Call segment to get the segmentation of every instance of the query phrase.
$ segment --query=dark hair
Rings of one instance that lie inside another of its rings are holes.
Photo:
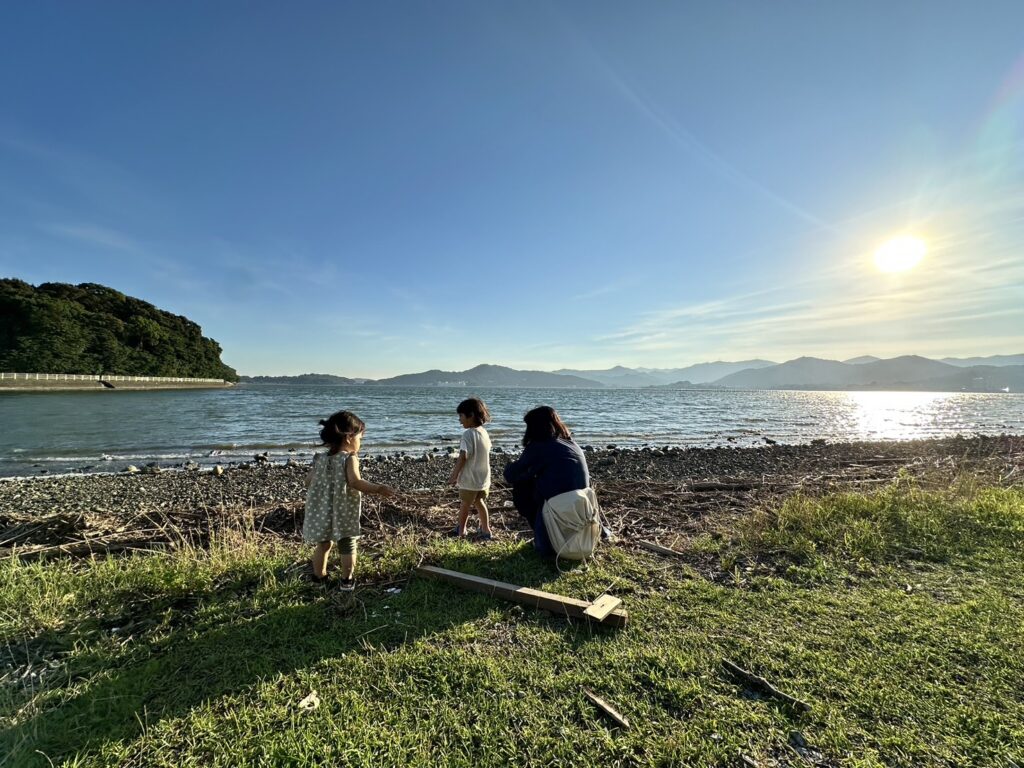
[[[319,424],[323,427],[320,432],[320,438],[323,444],[331,446],[332,452],[336,452],[345,441],[350,437],[365,431],[365,424],[360,418],[350,411],[339,411],[324,420],[320,420]]]
[[[567,440],[572,440],[570,432],[553,408],[549,406],[541,406],[528,411],[525,415],[523,420],[526,424],[526,430],[522,442],[524,447],[533,442],[559,438]]]
[[[456,412],[463,415],[474,418],[479,427],[491,420],[489,411],[481,399],[474,397],[462,401],[457,407]]]

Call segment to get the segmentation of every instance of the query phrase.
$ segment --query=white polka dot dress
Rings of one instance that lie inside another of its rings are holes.
[[[340,452],[334,455],[323,453],[315,454],[312,468],[313,476],[307,494],[302,536],[306,543],[316,543],[360,535],[361,493],[348,487],[345,466],[350,453]]]

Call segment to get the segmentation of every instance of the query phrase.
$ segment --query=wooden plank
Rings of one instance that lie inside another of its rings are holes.
[[[630,729],[629,721],[607,702],[588,689],[584,688],[584,692],[588,699],[611,719],[624,729]]]
[[[451,583],[471,590],[574,618],[591,619],[584,611],[591,606],[590,602],[507,583],[475,576],[432,566],[421,566],[416,569],[417,574]],[[618,627],[626,627],[628,620],[628,613],[623,609],[613,609],[601,623],[607,625]]]
[[[595,602],[583,611],[589,617],[597,621],[602,621],[616,608],[622,604],[622,599],[606,594],[598,598]]]

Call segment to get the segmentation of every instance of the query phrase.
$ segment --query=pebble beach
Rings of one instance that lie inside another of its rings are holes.
[[[587,448],[592,481],[599,490],[622,484],[680,485],[705,482],[761,484],[803,481],[809,491],[815,488],[814,477],[833,482],[847,477],[854,483],[891,477],[901,470],[917,475],[968,468],[993,480],[1019,481],[1024,473],[1024,436],[994,436],[896,442],[821,443],[810,445],[768,445],[756,448]],[[255,461],[228,467],[219,475],[207,470],[167,469],[158,472],[55,476],[0,481],[0,526],[9,525],[11,518],[74,512],[120,515],[157,510],[191,510],[247,508],[302,503],[307,463],[293,461],[286,465]],[[390,485],[403,492],[433,491],[442,495],[453,461],[441,452],[415,456],[363,456],[362,475],[370,480]],[[492,454],[491,462],[496,491],[500,491],[503,467],[515,454]]]

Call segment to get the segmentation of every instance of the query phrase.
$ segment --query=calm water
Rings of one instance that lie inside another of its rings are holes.
[[[242,386],[229,390],[132,392],[0,393],[0,477],[76,471],[117,471],[128,465],[156,461],[168,467],[191,459],[205,465],[252,459],[253,454],[269,450],[272,460],[283,461],[291,454],[307,458],[315,446],[318,420],[343,407],[358,413],[368,425],[363,450],[392,452],[454,447],[460,430],[454,411],[458,402],[472,393],[485,399],[495,419],[488,427],[495,444],[513,448],[521,437],[523,412],[538,404],[555,405],[582,445],[761,445],[765,436],[782,442],[801,443],[818,437],[833,440],[894,440],[960,434],[1024,433],[1024,394],[757,391],[741,392],[641,390],[541,390],[433,388]]]

